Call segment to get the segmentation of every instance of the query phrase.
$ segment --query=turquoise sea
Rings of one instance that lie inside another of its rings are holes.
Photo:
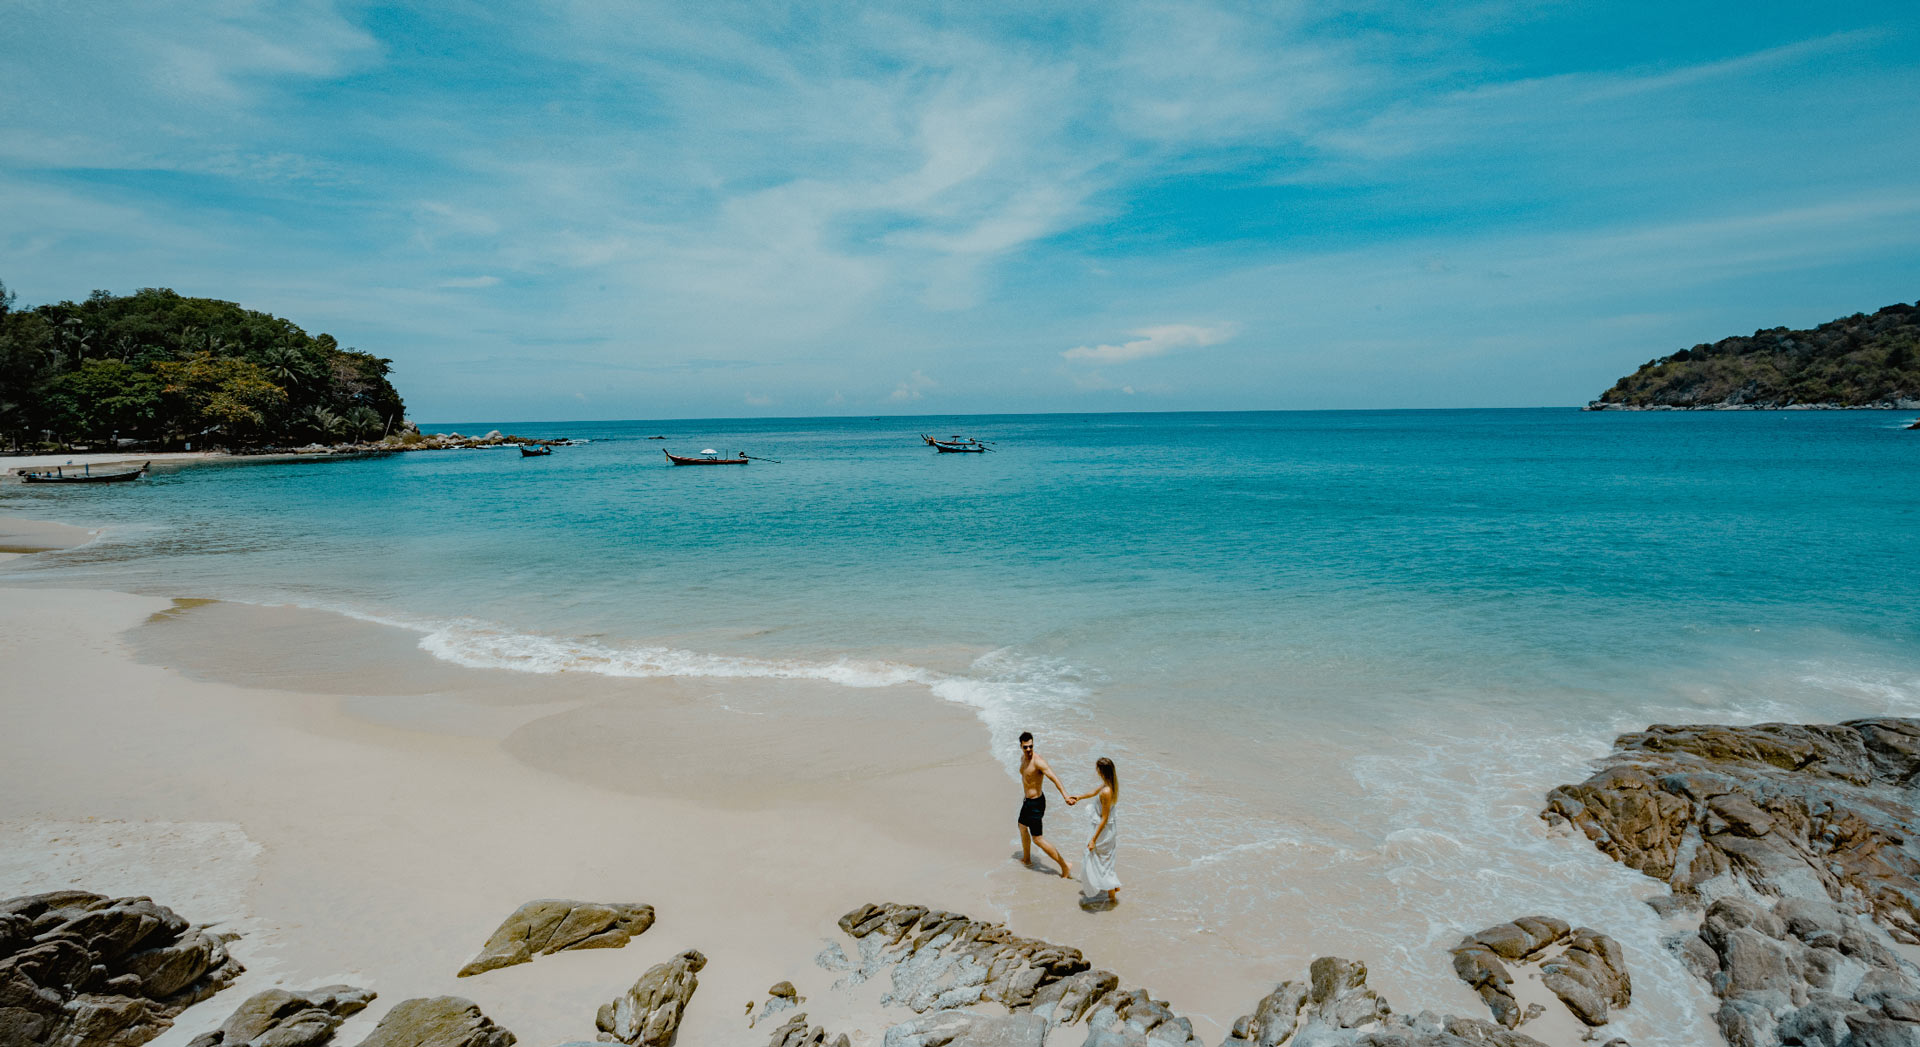
[[[1623,928],[1630,950],[1657,951],[1658,926],[1630,896],[1637,881],[1575,841],[1547,839],[1536,816],[1545,788],[1582,777],[1616,732],[1658,722],[1920,714],[1920,437],[1891,412],[1603,413],[1548,409],[426,425],[429,430],[588,440],[537,460],[506,450],[421,453],[361,460],[198,466],[102,489],[0,488],[0,512],[108,528],[99,543],[11,563],[3,580],[330,608],[415,630],[432,653],[467,665],[621,675],[804,676],[858,686],[916,681],[977,711],[1002,752],[1028,727],[1074,766],[1097,750],[1115,755],[1130,786],[1126,847],[1192,901],[1163,915],[1170,933],[1227,933],[1251,920],[1310,942],[1336,937],[1389,964],[1474,927],[1543,909]],[[780,460],[735,468],[670,468],[660,451],[716,448]],[[917,434],[962,432],[995,442],[987,455],[936,455]],[[1647,1029],[1638,1042],[1691,1034]]]

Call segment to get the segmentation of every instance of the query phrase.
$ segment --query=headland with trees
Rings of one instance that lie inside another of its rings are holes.
[[[85,299],[17,309],[17,297],[0,282],[0,442],[16,451],[137,446],[159,450],[219,448],[242,451],[274,447],[378,441],[406,430],[404,401],[389,380],[391,360],[339,344],[330,334],[311,335],[289,320],[220,300],[183,296],[167,288],[143,288],[125,296],[98,289]]]

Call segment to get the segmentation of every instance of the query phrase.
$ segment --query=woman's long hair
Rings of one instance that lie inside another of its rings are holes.
[[[1117,780],[1117,774],[1114,762],[1110,758],[1102,756],[1096,762],[1096,769],[1112,792],[1113,801],[1117,802],[1119,790]]]

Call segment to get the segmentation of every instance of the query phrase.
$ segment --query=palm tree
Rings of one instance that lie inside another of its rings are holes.
[[[370,407],[364,404],[355,406],[346,415],[344,420],[347,427],[356,440],[366,440],[383,429],[383,422],[379,414]]]
[[[262,365],[270,379],[280,385],[298,398],[302,398],[318,384],[320,375],[312,360],[293,346],[282,345],[270,348],[262,355]]]
[[[303,416],[303,420],[324,439],[333,439],[341,433],[345,423],[341,416],[323,406],[316,405],[308,408]]]

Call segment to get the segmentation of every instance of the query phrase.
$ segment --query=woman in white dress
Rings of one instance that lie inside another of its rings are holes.
[[[1096,761],[1096,768],[1103,785],[1089,793],[1071,798],[1070,803],[1098,796],[1100,815],[1099,823],[1087,847],[1087,855],[1081,867],[1080,877],[1088,895],[1106,893],[1109,903],[1117,902],[1117,893],[1121,886],[1116,869],[1117,829],[1116,809],[1118,796],[1117,774],[1113,761],[1105,756]]]

